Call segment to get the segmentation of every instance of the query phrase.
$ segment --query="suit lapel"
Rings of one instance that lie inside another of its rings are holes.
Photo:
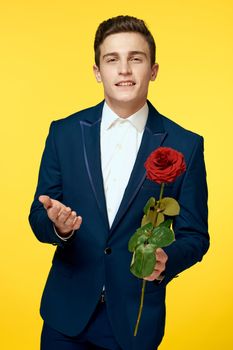
[[[107,213],[105,196],[104,189],[102,172],[101,165],[100,137],[100,126],[102,114],[103,102],[102,102],[94,108],[93,108],[92,112],[85,121],[80,121],[82,133],[84,152],[85,163],[87,170],[88,175],[96,200],[99,209],[104,222],[104,223],[108,230],[109,226]]]
[[[142,141],[138,153],[131,175],[122,200],[120,206],[110,230],[110,234],[112,233],[124,215],[140,189],[144,180],[146,176],[146,171],[144,165],[145,162],[150,153],[161,145],[165,138],[167,134],[164,130],[162,118],[156,110],[148,100],[149,112],[148,119],[146,125],[143,136]]]

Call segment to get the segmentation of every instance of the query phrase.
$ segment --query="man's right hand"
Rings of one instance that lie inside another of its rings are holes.
[[[70,207],[66,207],[65,205],[58,201],[50,198],[49,196],[45,195],[41,195],[40,197],[39,195],[39,200],[43,205],[47,212],[47,214],[49,218],[54,224],[59,235],[63,237],[69,236],[72,231],[75,230],[79,229],[80,226],[82,222],[82,217],[77,215],[75,211],[72,211]]]

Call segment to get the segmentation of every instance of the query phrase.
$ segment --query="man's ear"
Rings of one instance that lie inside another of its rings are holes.
[[[154,81],[156,78],[158,73],[159,67],[158,63],[156,63],[152,66],[151,71],[151,79],[149,80]]]
[[[98,83],[101,83],[102,81],[100,72],[99,68],[95,63],[93,66],[93,71],[95,76]]]

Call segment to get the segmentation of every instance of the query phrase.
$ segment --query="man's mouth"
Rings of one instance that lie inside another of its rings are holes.
[[[119,82],[114,85],[119,86],[124,86],[122,87],[127,86],[134,86],[136,83],[132,81],[121,81]]]

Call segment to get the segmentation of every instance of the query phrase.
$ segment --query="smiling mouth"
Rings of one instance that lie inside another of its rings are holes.
[[[122,86],[124,87],[133,86],[137,84],[132,81],[124,81],[120,82],[114,85],[118,86]]]

